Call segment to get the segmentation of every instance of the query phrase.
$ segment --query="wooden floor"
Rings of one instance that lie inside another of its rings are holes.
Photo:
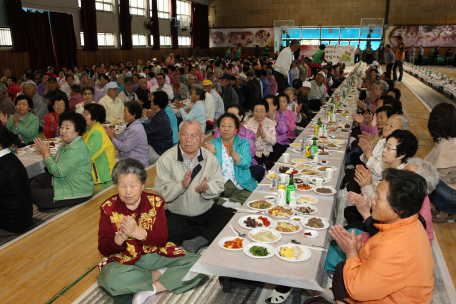
[[[3,295],[2,303],[28,303],[71,303],[92,285],[96,282],[99,271],[95,266],[102,257],[97,250],[97,236],[100,205],[108,198],[117,192],[114,187],[98,197],[26,236],[0,251],[0,291]],[[411,122],[409,128],[419,139],[419,150],[416,156],[425,157],[432,148],[433,143],[427,130],[427,119],[429,115],[429,111],[403,83],[396,86],[401,89],[403,106],[407,115]],[[456,280],[456,223],[434,224],[437,237],[454,284]],[[153,187],[155,175],[155,168],[150,168],[148,172],[146,187]]]

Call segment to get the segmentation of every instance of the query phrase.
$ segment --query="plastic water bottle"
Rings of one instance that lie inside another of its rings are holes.
[[[272,180],[272,185],[273,191],[277,191],[278,190],[279,178],[279,172],[277,169],[275,172],[275,175]]]
[[[306,153],[306,147],[307,137],[305,136],[304,135],[301,143],[301,158],[304,159],[305,159]]]

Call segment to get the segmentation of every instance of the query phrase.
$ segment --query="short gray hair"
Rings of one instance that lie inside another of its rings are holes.
[[[407,130],[408,125],[409,121],[403,116],[398,114],[395,114],[389,117],[391,118],[389,119],[393,118],[397,119],[400,123],[402,127],[403,130]]]
[[[388,91],[389,87],[388,83],[382,80],[378,80],[374,82],[374,84],[379,86],[383,92],[382,94],[385,95]]]
[[[427,187],[426,192],[428,195],[434,191],[439,181],[439,173],[437,169],[434,165],[429,162],[419,158],[413,157],[415,158],[409,158],[407,161],[407,165],[417,166],[418,170],[418,174],[422,176],[426,181],[427,183]]]
[[[4,83],[0,83],[0,91],[3,91],[3,94],[6,94],[7,92],[7,91],[6,87]]]
[[[273,73],[272,69],[268,68],[266,70],[269,75],[272,75]]]
[[[24,85],[25,83],[25,87],[29,85],[32,85],[34,90],[38,89],[37,88],[36,84],[33,82],[25,82]]]
[[[179,131],[180,133],[184,125],[195,125],[195,124],[199,126],[200,128],[200,132],[202,135],[202,126],[200,122],[199,121],[190,119],[191,120],[183,120],[179,126]]]
[[[189,78],[191,77],[193,79],[196,77],[192,74],[190,74],[186,77]]]
[[[192,86],[196,89],[198,89],[203,90],[204,89],[203,82],[199,80],[194,80],[192,84]]]
[[[207,75],[207,79],[208,79],[214,76],[216,74],[213,72],[208,72]]]
[[[147,178],[147,173],[142,163],[139,161],[135,159],[129,158],[125,158],[127,159],[120,159],[115,165],[112,172],[112,179],[114,184],[117,184],[118,179],[119,175],[121,175],[136,174],[140,180],[142,185],[144,185]]]
[[[295,88],[291,87],[287,87],[284,91],[285,94],[287,91],[292,91],[295,96],[297,95],[297,92]]]
[[[124,79],[124,78],[123,74],[120,73],[117,77],[117,79],[121,78]]]

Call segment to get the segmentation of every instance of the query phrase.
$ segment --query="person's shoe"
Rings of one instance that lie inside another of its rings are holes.
[[[292,287],[282,286],[277,286],[275,289],[274,288],[264,302],[269,303],[282,303],[286,301],[286,300],[293,290],[293,288]]]
[[[193,239],[184,241],[182,244],[183,249],[190,253],[196,253],[200,248],[209,243],[210,242],[203,237],[199,236],[198,236],[194,238]]]
[[[149,298],[155,296],[156,292],[155,290],[153,291],[140,291],[134,295],[132,302],[132,304],[142,304],[146,302]]]
[[[432,208],[431,207],[431,212],[432,216],[437,216],[440,212],[438,209]]]
[[[456,216],[456,214],[451,215],[447,213],[440,211],[438,214],[432,217],[432,221],[434,222],[441,223],[445,223],[449,221],[450,220],[454,220]]]

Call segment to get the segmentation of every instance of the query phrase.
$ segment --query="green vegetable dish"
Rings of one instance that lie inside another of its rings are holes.
[[[267,248],[259,246],[252,246],[249,250],[250,253],[255,256],[267,256],[269,253],[267,249]]]

